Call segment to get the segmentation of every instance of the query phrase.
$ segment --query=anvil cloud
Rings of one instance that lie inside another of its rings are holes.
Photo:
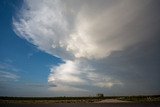
[[[29,42],[37,46],[37,48],[41,50],[54,56],[61,58],[65,62],[57,66],[53,66],[51,69],[51,73],[48,78],[48,82],[51,84],[55,84],[55,87],[50,87],[54,91],[60,91],[60,93],[66,92],[67,90],[71,92],[73,91],[80,91],[84,92],[88,91],[93,87],[93,92],[96,92],[97,89],[102,89],[103,91],[107,89],[113,88],[113,91],[119,87],[123,89],[122,87],[126,87],[130,84],[134,82],[133,78],[128,78],[133,74],[142,75],[146,74],[139,67],[138,65],[133,64],[125,66],[126,62],[121,61],[123,58],[128,60],[128,56],[132,56],[137,61],[133,54],[134,52],[136,57],[138,51],[146,48],[146,42],[155,38],[158,38],[157,33],[159,29],[159,25],[157,23],[160,19],[160,15],[156,7],[152,9],[152,6],[158,1],[144,0],[98,0],[100,1],[94,0],[90,1],[90,0],[44,0],[25,0],[21,10],[19,12],[16,17],[13,18],[13,22],[14,30],[18,36],[25,39]],[[123,78],[123,73],[130,76]],[[131,51],[132,48],[136,47],[137,45],[137,49]],[[132,90],[132,86],[125,90]],[[127,56],[126,57],[127,52],[132,52]],[[129,67],[135,66],[134,70]],[[117,59],[111,57],[116,55]],[[146,78],[142,77],[142,82]],[[131,83],[128,83],[124,80],[127,80]],[[138,74],[138,71],[143,73]],[[136,87],[140,85],[139,83]],[[151,44],[155,42],[149,43]],[[115,62],[119,62],[118,64]],[[134,78],[138,80],[138,78]],[[139,46],[144,45],[141,47]]]

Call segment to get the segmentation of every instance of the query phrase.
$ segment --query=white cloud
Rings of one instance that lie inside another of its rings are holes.
[[[0,70],[0,82],[13,81],[17,81],[19,77],[18,75],[17,77],[17,75],[10,72]]]
[[[138,43],[146,40],[154,36],[152,33],[157,30],[149,26],[154,26],[158,18],[153,20],[151,15],[154,15],[147,10],[150,6],[149,4],[150,0],[130,0],[112,1],[108,0],[102,1],[92,0],[92,2],[87,0],[86,1],[76,0],[67,0],[63,1],[57,0],[26,0],[24,5],[17,18],[13,18],[14,31],[18,34],[17,35],[25,39],[35,45],[41,50],[46,52],[52,55],[60,57],[65,63],[59,65],[51,68],[51,74],[49,75],[48,82],[56,85],[50,89],[57,91],[74,90],[76,91],[81,90],[85,90],[85,86],[89,86],[105,88],[110,88],[116,85],[120,85],[124,84],[121,81],[107,75],[106,68],[99,72],[100,68],[96,68],[92,65],[92,61],[97,61],[97,64],[102,64],[98,62],[107,57],[113,52],[123,50]]]
[[[10,63],[14,62],[10,59],[8,57],[7,60],[6,58],[4,62],[1,62],[0,60],[0,82],[13,81],[18,81],[18,80],[20,77],[16,74],[14,74],[18,72],[21,70],[16,68]]]
[[[58,83],[60,82],[62,84],[72,84],[70,85],[75,84],[80,84],[86,82],[81,78],[79,76],[81,72],[78,66],[76,65],[78,64],[71,61],[66,61],[66,62],[65,64],[61,64],[61,65],[57,67],[53,67],[51,70],[52,74],[50,74],[49,78],[49,82]]]
[[[4,70],[5,71],[10,71],[17,72],[21,71],[21,70],[13,66],[12,63],[13,61],[9,59],[7,59],[3,62],[0,61],[0,69]]]
[[[81,93],[85,93],[90,91],[80,88],[73,87],[71,86],[63,85],[59,84],[58,87],[50,87],[49,90],[52,91],[57,92],[57,94],[66,94],[66,93],[71,95],[75,95],[75,92]]]
[[[20,13],[17,19],[13,18],[13,23],[15,32],[21,37],[24,38],[38,47],[39,49],[56,56],[61,56],[62,58],[64,53],[65,54],[66,53],[64,47],[66,38],[68,34],[68,27],[69,27],[66,17],[63,13],[64,13],[64,10],[60,8],[63,7],[60,1],[58,0],[40,0],[42,1],[37,0],[33,1],[29,0],[25,0],[25,5],[20,12]]]
[[[25,4],[20,12],[18,19],[13,19],[14,30],[20,37],[24,38],[35,45],[40,49],[44,51],[53,55],[58,56],[62,58],[69,59],[74,57],[81,58],[81,57],[90,59],[95,58],[102,58],[108,56],[111,52],[121,50],[146,38],[145,34],[141,35],[144,26],[145,28],[144,22],[148,22],[145,19],[141,20],[136,19],[139,14],[143,9],[146,3],[140,4],[142,2],[135,1],[137,2],[123,0],[119,2],[112,3],[112,6],[100,6],[99,3],[94,1],[94,7],[90,5],[90,2],[82,2],[83,5],[79,5],[79,9],[69,3],[64,2],[66,1],[61,2],[60,0],[40,0],[42,1],[37,0],[31,1],[33,0],[26,0]],[[79,1],[69,1],[74,3],[74,5],[78,5]],[[110,0],[103,3],[107,5],[110,4]],[[135,25],[139,23],[139,26]],[[132,31],[135,34],[131,34]],[[149,25],[150,22],[146,23]],[[136,30],[135,28],[140,29]]]
[[[75,91],[86,91],[85,87],[82,86],[95,86],[101,88],[110,88],[115,85],[119,85],[123,84],[119,81],[107,76],[108,75],[103,75],[96,73],[95,69],[92,68],[86,65],[83,65],[83,63],[79,61],[66,61],[65,63],[60,65],[61,66],[53,67],[51,70],[51,74],[49,75],[48,82],[57,86],[51,88],[55,91],[61,92],[60,91],[64,92],[66,91],[70,92]],[[82,88],[77,88],[77,87],[81,87]]]
[[[130,32],[135,29],[127,29],[131,23],[132,23],[134,27],[134,23],[143,23],[136,20],[136,19],[139,14],[138,12],[146,5],[140,5],[139,2],[135,2],[123,0],[120,2],[116,3],[111,7],[110,8],[106,7],[105,8],[95,4],[95,7],[90,6],[89,4],[85,4],[82,8],[78,13],[76,18],[76,22],[75,31],[70,34],[70,38],[68,41],[67,50],[71,51],[75,56],[76,57],[82,57],[91,59],[95,58],[96,59],[103,58],[111,54],[111,52],[115,51],[119,51],[132,45],[146,38],[146,35],[137,34],[139,33],[139,31],[133,33],[135,33],[134,35],[130,33]],[[140,25],[136,28],[140,29],[145,26],[141,25]],[[93,13],[94,8],[99,9]]]

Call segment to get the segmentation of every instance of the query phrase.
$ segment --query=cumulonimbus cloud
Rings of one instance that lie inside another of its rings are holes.
[[[52,67],[51,70],[51,74],[49,75],[48,82],[52,84],[56,84],[58,86],[54,87],[53,88],[53,89],[59,92],[64,92],[69,91],[67,92],[78,91],[89,91],[87,88],[86,90],[84,86],[88,86],[90,85],[101,88],[110,88],[114,85],[122,85],[122,83],[121,82],[106,75],[102,75],[98,73],[96,73],[94,68],[91,67],[86,65],[79,61],[66,61],[65,63],[60,65],[61,66]],[[80,88],[75,88],[75,87],[79,87]]]
[[[18,34],[17,35],[25,39],[35,45],[41,50],[46,52],[52,55],[57,56],[65,60],[65,63],[60,65],[56,67],[51,68],[51,73],[49,76],[48,81],[54,83],[58,86],[65,86],[67,90],[69,85],[73,89],[77,90],[77,84],[82,85],[86,85],[89,81],[93,86],[102,87],[111,87],[117,84],[122,84],[120,81],[101,75],[96,68],[93,67],[95,70],[91,73],[89,69],[86,70],[79,66],[84,65],[80,63],[89,63],[93,60],[97,60],[105,58],[115,51],[119,51],[129,47],[135,44],[145,40],[151,37],[152,32],[157,29],[148,29],[150,25],[152,27],[157,20],[158,19],[152,20],[152,16],[148,10],[150,0],[137,0],[131,1],[133,0],[110,1],[112,0],[100,1],[94,0],[90,3],[88,0],[84,1],[76,0],[68,0],[64,1],[56,0],[26,0],[21,10],[15,19],[13,18],[14,31]],[[104,78],[109,78],[109,80],[100,80],[101,76]],[[95,74],[95,77],[92,76],[88,78],[91,74]],[[86,60],[82,61],[81,58]],[[105,70],[100,72],[106,72]]]
[[[68,7],[66,2],[62,2],[58,0],[36,1],[26,0],[25,5],[20,12],[18,19],[14,18],[13,23],[15,32],[21,37],[26,39],[35,45],[40,49],[46,52],[59,57],[67,59],[71,57],[92,59],[93,58],[102,58],[108,56],[111,52],[123,49],[147,37],[143,36],[145,34],[141,35],[139,30],[143,29],[146,25],[142,24],[147,21],[146,19],[135,20],[139,14],[145,6],[145,4],[141,5],[137,2],[123,0],[117,3],[117,2],[110,7],[99,7],[98,3],[94,1],[95,3],[95,7],[90,6],[90,4],[86,2],[86,4],[81,6],[79,10],[73,8],[77,7]],[[137,26],[133,23],[143,23]],[[93,13],[94,8],[99,9]],[[110,1],[106,1],[105,4],[110,3]],[[134,33],[130,33],[136,30]],[[148,20],[148,25],[150,22]]]

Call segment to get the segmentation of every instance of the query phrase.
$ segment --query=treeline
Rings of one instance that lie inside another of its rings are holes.
[[[2,100],[88,100],[92,99],[90,100],[95,99],[117,99],[131,101],[147,101],[145,100],[149,101],[150,99],[150,101],[154,100],[156,101],[160,101],[160,95],[151,95],[149,96],[110,96],[98,97],[94,96],[84,97],[65,97],[67,96],[61,97],[16,97],[0,96],[1,101]]]
[[[7,97],[4,96],[0,97],[1,100],[80,100],[93,99],[105,99],[105,97]]]
[[[119,99],[127,101],[140,102],[160,102],[160,95],[152,95],[148,96],[125,96],[119,97]]]

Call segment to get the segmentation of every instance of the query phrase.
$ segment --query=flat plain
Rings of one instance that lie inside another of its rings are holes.
[[[0,100],[0,107],[160,107],[160,97],[159,95],[157,96],[133,96],[109,97],[100,97],[102,98],[96,97],[43,97],[41,98],[33,97],[27,98],[29,97],[1,97]]]
[[[2,107],[160,107],[160,102],[159,104],[157,103],[152,103],[148,104],[142,103],[74,103],[70,104],[66,103],[66,104],[64,103],[60,103],[62,104],[4,104],[0,105]]]

